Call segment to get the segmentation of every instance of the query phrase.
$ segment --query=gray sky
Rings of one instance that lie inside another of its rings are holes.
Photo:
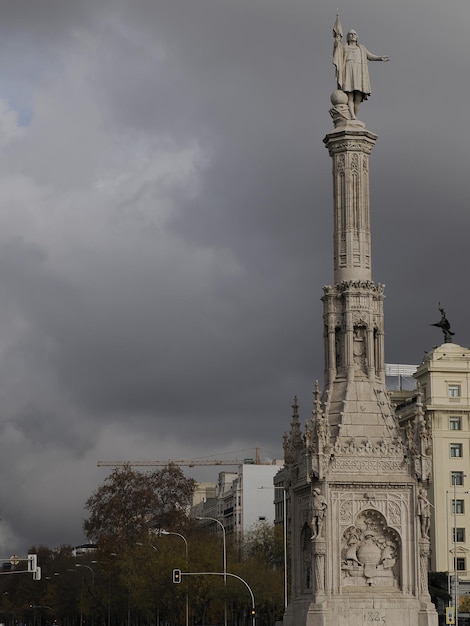
[[[4,556],[34,544],[81,543],[84,502],[109,472],[96,466],[97,460],[252,456],[257,446],[265,459],[282,455],[282,435],[289,427],[292,397],[298,394],[303,422],[310,416],[314,380],[323,376],[321,287],[333,281],[331,160],[321,140],[332,128],[329,97],[335,86],[331,35],[338,3],[316,0],[3,0],[0,27],[0,350],[1,503],[0,541]],[[344,31],[354,28],[371,53],[391,55],[390,63],[370,63],[372,97],[361,106],[360,117],[379,138],[371,158],[371,202],[374,280],[386,284],[386,362],[416,363],[440,341],[438,302],[444,304],[458,344],[470,347],[468,275],[469,68],[469,0],[393,0],[352,0],[339,6]],[[191,475],[216,480],[218,467]]]

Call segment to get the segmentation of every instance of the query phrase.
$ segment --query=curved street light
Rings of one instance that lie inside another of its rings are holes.
[[[76,562],[75,567],[88,569],[91,573],[92,577],[92,587],[91,585],[93,601],[94,600],[95,600],[94,592],[95,584],[95,573],[92,567],[85,564],[81,564],[77,563]],[[93,626],[94,622],[94,610],[92,610],[92,617],[91,622],[92,626]]]
[[[225,591],[224,614],[224,626],[227,626],[227,606],[226,595],[227,573],[227,562],[226,539],[226,532],[225,527],[221,521],[214,517],[204,516],[199,516],[194,519],[199,521],[208,520],[215,522],[221,527],[223,534],[223,568]]]
[[[188,566],[188,543],[186,538],[181,534],[177,532],[168,531],[164,529],[155,529],[155,532],[159,535],[165,535],[163,536],[173,535],[177,536],[183,540],[185,545],[186,566]],[[185,626],[189,626],[189,598],[187,590],[186,593],[186,609],[185,622]],[[155,550],[157,549],[153,546],[152,546]]]
[[[95,573],[93,569],[89,566],[84,564],[75,564],[75,568],[76,567],[80,568],[83,567],[87,569],[91,572],[92,576],[92,590],[94,590]]]

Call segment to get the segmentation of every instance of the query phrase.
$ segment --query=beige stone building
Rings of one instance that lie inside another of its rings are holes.
[[[413,420],[421,405],[432,434],[433,482],[427,494],[433,505],[431,531],[431,571],[450,572],[449,584],[454,594],[453,579],[456,570],[460,594],[470,593],[470,350],[455,343],[446,342],[427,353],[415,374],[418,389],[413,392],[392,391],[392,399],[396,404],[401,424],[405,426]]]

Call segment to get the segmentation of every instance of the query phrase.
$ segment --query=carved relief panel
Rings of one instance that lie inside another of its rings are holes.
[[[402,548],[409,510],[408,493],[392,491],[357,493],[353,494],[349,491],[334,494],[334,507],[338,512],[339,550],[341,587],[358,587],[382,586],[401,589],[404,583],[401,579],[402,563]]]
[[[377,585],[391,587],[399,587],[399,582],[401,543],[400,537],[397,531],[388,526],[385,517],[378,511],[370,509],[358,514],[354,525],[350,526],[343,532],[341,540],[341,561],[342,583],[343,587],[352,586],[368,586]]]

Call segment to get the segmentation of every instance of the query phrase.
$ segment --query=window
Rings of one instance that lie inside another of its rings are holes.
[[[462,444],[460,443],[451,443],[450,446],[450,456],[453,457],[462,457]]]
[[[451,416],[449,419],[449,429],[452,430],[461,430],[462,428],[461,417],[459,416]]]
[[[464,514],[464,500],[462,499],[458,499],[454,500],[453,498],[452,503],[452,514]]]
[[[464,473],[461,471],[452,471],[451,474],[451,485],[463,486],[464,484]]]
[[[451,398],[459,398],[461,394],[461,392],[460,394],[461,389],[459,384],[449,384],[448,387],[448,397]]]
[[[458,542],[465,543],[465,528],[461,528],[459,527],[457,528],[453,528],[452,531],[452,541],[453,543]]]
[[[466,558],[464,557],[457,557],[456,560],[456,570],[459,571],[466,571]]]

